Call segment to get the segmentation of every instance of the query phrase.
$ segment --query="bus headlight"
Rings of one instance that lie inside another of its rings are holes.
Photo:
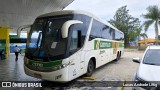
[[[58,70],[66,67],[70,64],[61,64],[63,65],[59,65],[52,68],[52,70],[55,70],[53,71]]]
[[[67,64],[63,64],[62,67],[64,67],[69,66]]]

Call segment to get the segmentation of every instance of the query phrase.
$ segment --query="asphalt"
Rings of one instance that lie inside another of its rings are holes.
[[[23,64],[23,60],[24,56],[20,54],[18,58],[18,61],[15,61],[15,56],[14,54],[10,54],[8,59],[4,60],[0,60],[0,81],[35,81],[40,80],[29,76],[28,76],[24,73]]]

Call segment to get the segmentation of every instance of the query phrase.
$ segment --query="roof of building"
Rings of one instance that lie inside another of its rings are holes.
[[[138,42],[139,44],[148,43],[155,43],[157,41],[155,39],[151,39],[149,38],[145,40],[139,40]],[[159,42],[160,42],[160,41],[159,40]]]

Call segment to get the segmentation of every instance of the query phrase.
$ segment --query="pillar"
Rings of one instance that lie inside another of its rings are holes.
[[[7,59],[9,55],[9,35],[10,29],[8,28],[4,28],[0,27],[0,39],[1,41],[5,41],[5,44],[7,45],[3,46],[1,44],[0,48],[5,47],[6,57]]]

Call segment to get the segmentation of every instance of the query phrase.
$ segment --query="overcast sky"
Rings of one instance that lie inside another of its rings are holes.
[[[105,20],[109,21],[107,20],[113,19],[113,15],[114,16],[117,9],[125,5],[127,5],[127,9],[129,9],[129,14],[133,16],[134,17],[139,18],[142,23],[145,19],[140,15],[147,13],[146,8],[151,5],[155,5],[159,6],[160,9],[160,0],[76,0],[74,1],[69,6],[64,9],[67,10],[84,10],[90,12],[94,14],[100,18],[104,20]],[[151,26],[148,31],[147,33],[150,39],[151,38],[155,38],[154,26]]]

